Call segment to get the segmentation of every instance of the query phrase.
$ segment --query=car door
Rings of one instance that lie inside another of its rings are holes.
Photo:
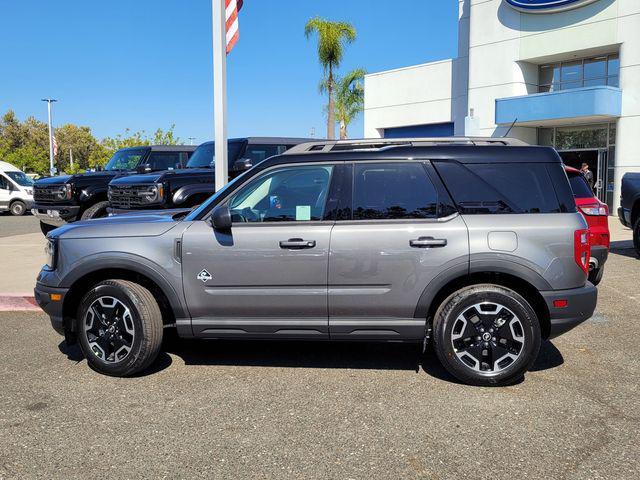
[[[293,165],[273,167],[262,172],[230,194],[224,202],[230,208],[233,224],[229,232],[214,231],[208,221],[196,221],[184,232],[182,250],[184,293],[192,319],[194,335],[205,337],[243,337],[324,338],[328,337],[327,275],[330,233],[334,221],[325,221],[325,206],[333,170],[333,165]]]
[[[416,317],[417,307],[430,282],[445,271],[467,273],[469,249],[467,230],[463,220],[455,211],[442,185],[434,182],[436,175],[429,164],[415,161],[379,162],[356,162],[353,169],[351,212],[339,219],[332,230],[329,263],[329,294],[330,338],[335,339],[422,339],[425,333],[425,318]]]
[[[3,176],[5,175],[0,174],[0,210],[7,210],[12,193],[11,184],[8,179]]]

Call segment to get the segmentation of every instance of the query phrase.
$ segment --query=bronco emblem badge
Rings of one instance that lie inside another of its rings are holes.
[[[204,283],[205,283],[212,278],[212,275],[205,269],[203,269],[203,270],[199,272],[196,278]]]

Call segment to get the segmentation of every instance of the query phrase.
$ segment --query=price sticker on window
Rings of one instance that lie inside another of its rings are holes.
[[[298,205],[300,206],[296,206],[296,221],[307,221],[311,220],[311,207],[308,205]]]

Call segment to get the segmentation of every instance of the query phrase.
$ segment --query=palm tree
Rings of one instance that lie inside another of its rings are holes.
[[[363,68],[359,68],[352,71],[346,75],[337,82],[335,109],[336,109],[336,119],[340,124],[340,139],[347,139],[347,127],[356,116],[363,110],[364,104],[364,86],[363,82],[366,72]]]
[[[308,39],[313,33],[317,33],[318,37],[318,58],[324,70],[324,81],[328,95],[327,120],[327,139],[335,139],[335,130],[334,93],[335,83],[334,69],[338,68],[342,60],[344,52],[345,45],[354,41],[356,37],[356,33],[355,29],[351,24],[344,22],[333,22],[316,16],[308,21],[305,27],[305,35]]]

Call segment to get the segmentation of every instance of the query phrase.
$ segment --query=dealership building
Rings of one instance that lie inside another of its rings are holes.
[[[458,57],[369,74],[365,78],[365,137],[430,137],[458,135],[498,137],[507,134],[533,144],[554,146],[568,165],[577,166],[586,161],[596,176],[595,192],[614,212],[619,203],[621,177],[628,171],[640,171],[640,0],[459,0],[459,22]]]

